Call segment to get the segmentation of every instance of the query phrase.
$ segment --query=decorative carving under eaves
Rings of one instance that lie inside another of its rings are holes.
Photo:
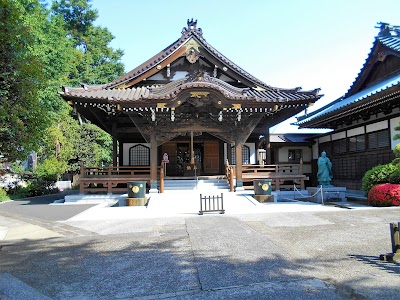
[[[209,96],[202,98],[191,98],[187,100],[187,104],[188,103],[192,105],[197,108],[200,107],[205,106],[203,105],[209,104]]]
[[[171,132],[157,132],[156,135],[156,139],[159,145],[167,141],[171,140],[176,137],[179,136],[179,133]]]
[[[196,49],[192,47],[185,52],[186,58],[191,64],[194,64],[199,58],[199,53]]]

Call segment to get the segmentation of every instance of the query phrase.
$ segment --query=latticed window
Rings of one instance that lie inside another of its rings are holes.
[[[345,153],[347,150],[347,139],[340,139],[332,142],[333,154],[338,154]]]
[[[332,152],[331,150],[332,146],[332,142],[324,142],[319,145],[320,153],[323,151],[325,151],[328,156],[330,156]]]
[[[134,146],[129,149],[129,165],[132,166],[149,166],[150,164],[150,148],[146,146],[139,144]]]
[[[243,145],[242,148],[242,164],[250,164],[250,149],[247,145]],[[236,165],[236,150],[234,146],[232,147],[231,148],[231,160],[232,164]]]
[[[386,148],[390,147],[390,136],[389,131],[390,130],[386,129],[381,131],[372,132],[368,134],[368,148],[371,149],[377,149]]]
[[[365,149],[365,136],[363,135],[357,135],[359,136],[350,137],[349,140],[349,151],[351,152],[355,152],[364,151]]]
[[[302,149],[289,149],[288,152],[288,162],[293,163],[299,163],[302,158]]]

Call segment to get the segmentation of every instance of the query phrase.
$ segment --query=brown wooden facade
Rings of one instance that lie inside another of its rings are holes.
[[[236,165],[236,184],[239,189],[242,185],[242,174],[243,152],[247,153],[246,142],[257,147],[260,135],[265,135],[269,141],[269,128],[283,121],[304,109],[320,98],[319,89],[303,92],[301,88],[283,89],[269,86],[242,69],[216,50],[204,39],[202,30],[197,27],[197,21],[189,20],[180,38],[162,51],[136,68],[110,83],[98,86],[64,87],[60,94],[77,112],[112,135],[114,142],[114,165],[141,165],[147,160],[151,167],[151,186],[154,190],[157,185],[157,168],[162,162],[164,154],[168,153],[167,176],[179,176],[192,175],[194,169],[203,174],[224,174],[224,159],[233,151],[235,155]],[[271,162],[270,143],[266,143],[267,161]],[[143,155],[143,161],[138,160],[138,155]]]

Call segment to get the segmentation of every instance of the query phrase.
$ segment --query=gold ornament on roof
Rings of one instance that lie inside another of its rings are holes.
[[[197,91],[193,91],[195,92],[190,92],[191,98],[198,98],[207,97],[209,94],[209,92]]]

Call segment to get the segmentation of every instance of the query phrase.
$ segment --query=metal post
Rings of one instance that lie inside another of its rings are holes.
[[[323,191],[322,184],[321,186],[321,204],[324,205],[324,200]]]

